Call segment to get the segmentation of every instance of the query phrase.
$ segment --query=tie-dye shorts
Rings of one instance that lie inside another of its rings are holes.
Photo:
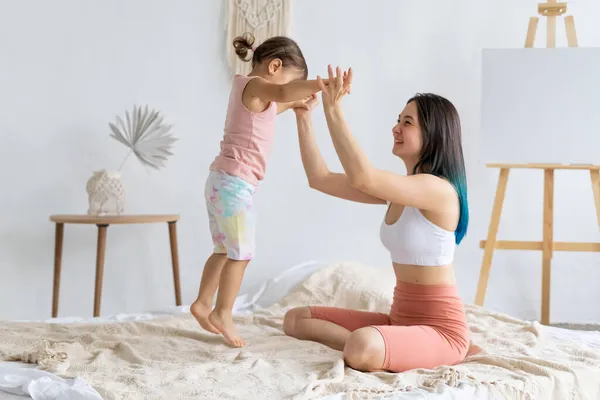
[[[214,253],[221,254],[227,254],[228,258],[235,260],[251,260],[255,250],[255,228],[256,216],[253,209],[253,198],[256,188],[242,179],[214,169],[209,173],[205,188],[205,196],[209,218],[210,229],[214,246]]]

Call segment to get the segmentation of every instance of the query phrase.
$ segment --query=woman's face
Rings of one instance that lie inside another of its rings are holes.
[[[414,101],[407,104],[399,116],[397,124],[392,129],[394,139],[393,154],[405,160],[408,159],[418,160],[422,147],[422,133],[419,125],[417,107]]]

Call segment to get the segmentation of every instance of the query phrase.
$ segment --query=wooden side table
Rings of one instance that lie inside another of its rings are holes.
[[[175,292],[176,305],[182,305],[181,296],[176,224],[179,219],[179,215],[129,215],[98,217],[86,215],[52,215],[49,220],[56,224],[55,239],[54,271],[52,313],[53,318],[57,318],[59,297],[64,229],[64,224],[92,224],[98,227],[97,251],[96,256],[96,270],[94,304],[93,317],[99,317],[100,311],[107,232],[108,225],[127,224],[156,223],[168,223]]]
[[[494,252],[494,250],[536,250],[542,252],[542,286],[541,323],[547,326],[550,322],[550,301],[551,261],[554,251],[596,252],[600,252],[600,243],[594,242],[554,242],[553,216],[554,212],[554,178],[556,170],[587,171],[589,172],[597,220],[600,229],[600,165],[584,164],[486,164],[490,168],[499,168],[500,172],[489,226],[486,240],[480,241],[480,246],[484,251],[475,302],[476,305],[483,306]],[[543,241],[525,241],[497,240],[497,235],[510,169],[536,169],[543,170],[544,184],[543,213]]]

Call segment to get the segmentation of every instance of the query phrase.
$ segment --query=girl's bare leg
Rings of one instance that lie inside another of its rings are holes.
[[[223,267],[220,278],[217,298],[214,310],[209,314],[208,319],[213,326],[222,333],[227,343],[234,347],[243,347],[246,343],[240,336],[233,322],[232,313],[233,306],[241,285],[246,267],[250,261],[244,260],[237,260],[227,259]]]
[[[222,269],[227,259],[226,254],[215,254],[210,256],[206,262],[202,275],[198,296],[196,300],[190,307],[191,312],[203,329],[216,334],[220,333],[210,322],[208,317],[212,309],[213,300],[218,287]]]

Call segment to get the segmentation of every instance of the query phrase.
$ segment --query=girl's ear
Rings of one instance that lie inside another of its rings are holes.
[[[275,74],[283,67],[282,62],[280,59],[276,58],[277,59],[273,59],[269,64],[268,68],[268,72],[270,75],[274,75]]]

